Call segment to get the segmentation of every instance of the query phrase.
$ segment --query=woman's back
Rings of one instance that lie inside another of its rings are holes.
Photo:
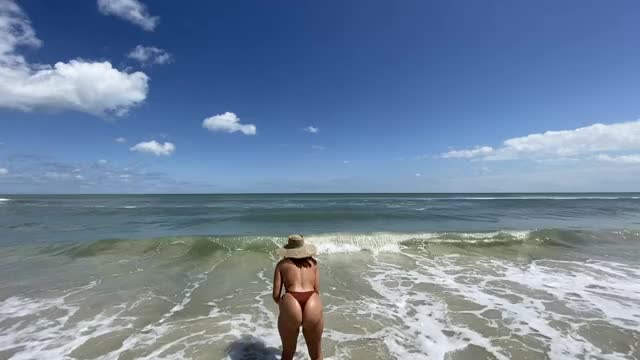
[[[316,283],[318,269],[316,261],[312,258],[296,259],[284,258],[278,266],[286,292],[298,292],[311,291],[320,292]]]

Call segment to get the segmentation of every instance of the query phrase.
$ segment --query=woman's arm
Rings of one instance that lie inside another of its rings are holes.
[[[274,272],[273,289],[272,295],[274,302],[279,303],[281,294],[282,282],[282,280],[279,267],[281,263],[278,263],[275,268]]]
[[[320,294],[320,278],[319,269],[317,265],[315,268],[315,276],[314,287],[314,291],[318,294]]]

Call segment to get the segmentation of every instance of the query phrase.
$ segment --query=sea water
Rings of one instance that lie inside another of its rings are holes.
[[[280,341],[276,327],[277,307],[270,298],[276,249],[285,242],[287,233],[301,233],[318,247],[325,320],[323,350],[328,359],[640,359],[640,193],[590,194],[392,194],[248,195],[32,196],[0,195],[0,359],[279,359]],[[297,358],[307,359],[304,341],[300,335]]]

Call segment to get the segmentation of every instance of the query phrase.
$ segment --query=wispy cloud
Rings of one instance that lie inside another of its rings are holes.
[[[319,127],[309,126],[303,129],[306,132],[314,134],[319,132]]]
[[[609,152],[624,152],[640,150],[640,121],[633,121],[610,124],[596,124],[571,130],[549,131],[505,140],[501,147],[495,148],[488,146],[484,146],[461,150],[453,150],[440,154],[441,158],[461,158],[491,160],[504,160],[528,158],[533,159],[544,159],[585,157],[591,154]],[[602,160],[624,163],[633,162],[634,156],[626,155],[612,157],[608,154],[604,154]]]
[[[148,90],[148,76],[141,72],[126,73],[113,68],[110,62],[94,62],[78,59],[67,62],[57,62],[54,66],[28,63],[22,55],[17,52],[18,46],[38,47],[42,46],[42,40],[38,39],[29,19],[17,3],[11,0],[0,0],[0,107],[24,111],[39,109],[72,110],[99,115],[111,114],[124,115],[130,108],[143,102],[146,98]]]
[[[157,64],[159,65],[171,63],[173,60],[173,56],[169,53],[166,50],[151,46],[146,46],[138,45],[126,56],[130,58],[138,61],[144,65]]]
[[[319,150],[319,151],[327,149],[325,148],[327,147],[320,145],[313,145],[310,147],[314,150]]]
[[[480,156],[484,156],[492,154],[495,150],[491,147],[487,146],[483,146],[481,147],[477,147],[472,149],[462,150],[452,150],[442,154],[441,155],[442,158],[472,158]]]
[[[108,163],[108,161],[104,159],[101,159],[97,161],[98,164],[103,165]]]
[[[167,156],[171,154],[175,151],[175,145],[169,142],[161,143],[153,140],[146,142],[141,142],[137,144],[130,148],[131,151],[135,151],[143,153],[147,153],[152,154],[158,156]]]
[[[0,168],[0,176],[9,174],[9,170],[6,168]]]
[[[252,124],[241,124],[239,119],[236,114],[229,112],[225,112],[225,113],[209,117],[204,120],[202,124],[203,127],[211,131],[218,131],[232,133],[236,132],[240,132],[246,135],[256,135],[256,126]]]
[[[126,142],[126,138],[122,137],[118,137],[114,139],[114,141],[120,143],[124,143]]]
[[[96,162],[90,162],[70,163],[58,161],[50,157],[33,155],[17,154],[7,157],[7,167],[12,171],[4,176],[0,176],[0,187],[6,192],[72,193],[83,192],[111,193],[170,192],[179,192],[185,189],[200,190],[204,192],[212,191],[212,185],[193,181],[186,182],[177,180],[168,174],[161,172],[149,170],[145,162],[141,161],[126,164],[126,166],[112,163],[101,165]]]
[[[119,17],[141,27],[142,28],[147,31],[153,31],[159,22],[159,17],[150,15],[145,5],[141,2],[137,0],[98,0],[97,2],[100,12],[106,15],[111,15]]]

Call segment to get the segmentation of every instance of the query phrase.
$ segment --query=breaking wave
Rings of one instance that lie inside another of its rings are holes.
[[[627,230],[602,232],[549,229],[540,230],[477,232],[395,233],[391,232],[356,233],[329,233],[305,235],[306,241],[317,246],[319,254],[349,253],[362,251],[375,252],[399,252],[406,249],[418,250],[438,246],[458,248],[509,247],[528,245],[539,247],[551,247],[574,248],[583,247],[591,243],[604,243],[614,241],[640,241],[640,232]],[[95,241],[57,244],[44,247],[43,251],[48,254],[69,256],[74,258],[104,255],[118,255],[129,256],[152,255],[164,253],[195,258],[203,258],[215,253],[229,253],[241,251],[248,251],[264,253],[271,253],[286,242],[286,237],[282,236],[178,236],[135,240],[131,239],[107,239]]]

